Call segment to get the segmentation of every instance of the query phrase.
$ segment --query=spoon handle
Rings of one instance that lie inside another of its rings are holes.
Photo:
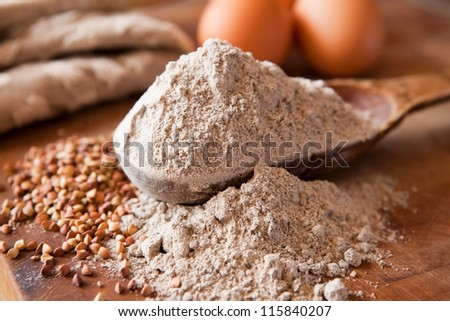
[[[426,107],[437,102],[450,98],[450,68],[444,71],[431,73],[400,77],[374,81],[373,86],[377,88],[377,91],[382,92],[387,99],[396,107],[391,116],[392,122],[402,117],[407,113],[417,109]]]

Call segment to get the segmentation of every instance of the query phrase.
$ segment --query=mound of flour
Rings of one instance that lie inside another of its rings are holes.
[[[383,253],[377,249],[377,243],[386,239],[392,232],[386,225],[381,209],[386,210],[403,197],[394,191],[393,184],[389,179],[377,177],[372,181],[357,181],[341,188],[328,181],[303,182],[283,169],[258,166],[250,180],[239,188],[230,187],[202,205],[194,206],[171,205],[143,196],[132,204],[135,214],[123,217],[123,225],[134,224],[141,228],[136,237],[139,241],[128,249],[134,278],[141,283],[150,282],[158,291],[158,299],[211,300],[284,300],[313,299],[313,286],[322,281],[324,277],[332,278],[346,275],[349,270],[358,266],[365,261],[375,261],[383,259]]]
[[[203,47],[167,65],[166,69],[139,100],[115,131],[114,140],[117,145],[116,149],[121,158],[128,157],[131,166],[123,166],[128,177],[147,195],[175,203],[193,203],[198,198],[208,199],[217,189],[225,189],[234,177],[246,177],[254,170],[253,157],[243,151],[243,146],[258,156],[258,164],[275,163],[285,158],[292,159],[295,152],[301,152],[305,144],[312,142],[325,148],[325,132],[333,132],[333,141],[348,140],[364,140],[372,135],[374,126],[368,119],[348,105],[330,88],[320,81],[289,77],[275,64],[265,61],[257,61],[251,55],[221,40],[207,40]],[[262,144],[269,136],[273,146],[267,154]],[[215,156],[211,159],[205,156],[207,144],[214,144],[209,152]],[[175,148],[171,148],[173,142],[180,142],[182,146],[175,153]],[[163,166],[149,164],[148,159]],[[142,148],[136,148],[138,142]]]

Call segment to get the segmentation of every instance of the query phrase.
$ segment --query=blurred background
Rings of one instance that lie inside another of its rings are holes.
[[[46,0],[36,1],[14,0],[0,0],[0,35],[6,36],[7,31],[40,17],[70,10],[91,10],[114,11],[136,10],[178,24],[200,45],[206,39],[212,37],[222,38],[243,49],[252,52],[256,58],[270,60],[284,67],[292,75],[303,75],[313,77],[382,76],[375,68],[377,64],[392,63],[386,50],[387,46],[393,48],[401,42],[401,37],[421,37],[415,20],[422,19],[424,24],[433,24],[431,16],[435,14],[445,19],[450,20],[450,0],[333,0],[193,0]],[[430,31],[439,34],[439,30],[449,27],[440,22],[436,22],[437,33],[430,27]],[[273,3],[280,3],[284,10],[274,9]],[[408,56],[406,52],[402,62],[408,67]],[[421,50],[427,50],[428,44],[424,42]],[[421,12],[421,16],[414,14],[422,9],[428,14]],[[402,21],[403,26],[395,21]]]
[[[24,54],[30,38],[36,43],[47,41],[46,31],[33,25],[37,19],[44,21],[68,11],[93,12],[103,19],[108,14],[134,12],[159,19],[159,24],[170,22],[181,30],[192,43],[189,47],[193,50],[209,38],[221,38],[242,49],[251,52],[258,60],[269,60],[281,66],[288,75],[324,79],[348,77],[369,78],[390,77],[441,70],[450,66],[450,0],[213,0],[51,0],[45,1],[0,0],[0,55],[9,55],[9,61],[14,60],[14,55]],[[163,33],[153,24],[155,31],[160,36],[159,45],[150,48],[143,40],[142,46],[135,42],[129,49],[126,37],[115,39],[115,47],[108,53],[104,51],[104,43],[96,45],[95,37],[85,32],[84,37],[90,48],[81,52],[75,50],[59,55],[42,58],[46,54],[34,53],[27,63],[44,63],[89,54],[110,58],[115,49],[138,50],[166,50],[166,45],[172,41],[169,33]],[[80,35],[72,24],[70,31],[65,31],[63,24],[59,35],[54,23],[47,33],[59,41],[52,41],[52,46],[64,46],[65,39]],[[141,85],[126,91],[120,98],[126,98],[130,93],[141,94],[163,69],[166,61],[150,71],[155,74],[147,79],[139,78]],[[23,63],[23,61],[2,68],[0,63],[0,77],[11,79],[18,86],[16,77],[10,77]],[[91,100],[78,108],[116,100],[117,96],[106,96],[101,99]],[[0,106],[0,116],[7,114],[8,106],[22,106],[24,102],[11,100],[7,106]],[[137,22],[131,26],[134,31],[153,32]],[[51,99],[54,91],[27,94]],[[66,106],[50,106],[57,110],[71,109]],[[115,25],[110,25],[111,30],[119,28],[120,18]],[[60,83],[67,82],[67,75],[61,75]],[[3,94],[9,99],[8,88],[4,86]],[[91,68],[95,69],[94,62],[89,62]],[[114,35],[103,35],[103,40]],[[95,24],[91,33],[96,35]],[[35,121],[32,117],[24,123]],[[108,70],[103,70],[104,75],[108,75]],[[3,90],[0,83],[0,97]]]

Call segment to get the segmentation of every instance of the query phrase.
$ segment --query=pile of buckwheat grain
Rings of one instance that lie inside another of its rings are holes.
[[[121,277],[126,278],[130,276],[130,268],[125,256],[126,248],[135,242],[133,235],[138,229],[131,224],[125,230],[120,227],[121,217],[130,214],[130,206],[125,203],[136,196],[136,190],[123,173],[120,168],[116,168],[114,160],[104,156],[102,149],[103,143],[101,139],[72,137],[40,148],[34,147],[30,149],[23,159],[14,165],[6,164],[4,169],[9,176],[8,181],[15,196],[13,200],[5,199],[2,204],[0,220],[2,234],[10,234],[16,226],[23,222],[32,220],[46,231],[59,233],[65,236],[65,241],[55,248],[43,242],[39,244],[35,241],[17,240],[12,248],[8,248],[5,241],[0,241],[0,251],[12,259],[17,258],[20,251],[36,251],[30,259],[42,262],[41,274],[46,277],[54,275],[66,276],[73,274],[73,284],[81,287],[83,283],[81,275],[91,275],[90,267],[85,263],[79,271],[73,271],[65,264],[56,266],[57,258],[63,256],[74,256],[77,260],[86,262],[94,258],[109,259],[113,250],[117,255],[117,259],[121,261],[118,271]],[[142,293],[150,296],[148,286],[142,285]]]

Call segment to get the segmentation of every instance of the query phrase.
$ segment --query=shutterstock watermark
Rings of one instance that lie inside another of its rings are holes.
[[[259,164],[264,164],[270,166],[280,166],[290,169],[301,167],[313,169],[323,167],[349,167],[342,154],[349,141],[341,140],[335,142],[333,138],[333,132],[325,132],[323,141],[309,141],[300,146],[291,141],[276,142],[269,133],[265,135],[260,141],[235,141],[223,143],[217,141],[197,142],[194,135],[189,136],[187,140],[180,140],[177,134],[171,140],[158,143],[152,142],[143,143],[129,140],[129,134],[125,133],[122,141],[127,142],[125,146],[120,146],[120,142],[108,142],[104,144],[103,149],[104,155],[102,165],[109,167],[130,167],[132,158],[133,167],[149,167],[161,168],[171,165],[179,168],[188,167],[208,167],[213,168],[222,167],[233,168],[237,167],[252,168]]]

